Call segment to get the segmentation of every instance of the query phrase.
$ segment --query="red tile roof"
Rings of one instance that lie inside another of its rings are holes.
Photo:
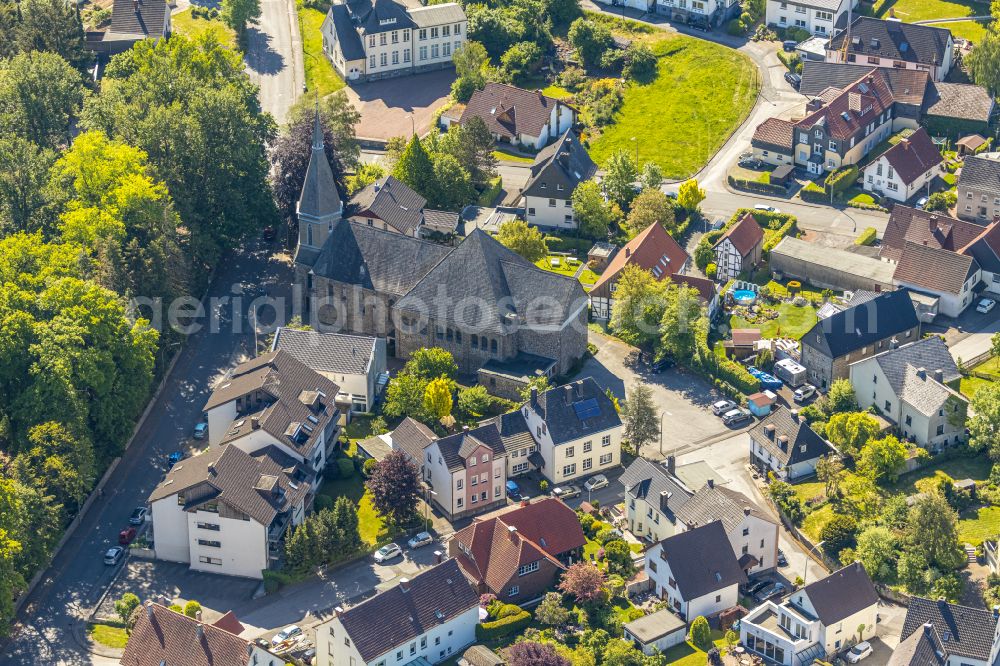
[[[717,292],[715,283],[711,279],[690,275],[683,275],[675,273],[670,276],[671,281],[697,290],[701,298],[707,302],[711,302]]]
[[[235,635],[238,635],[246,629],[239,621],[235,614],[231,610],[211,624],[212,625]]]
[[[755,147],[760,144],[781,148],[791,152],[793,146],[794,124],[786,120],[775,118],[768,118],[755,129],[752,139],[752,143]]]
[[[881,257],[893,261],[898,261],[902,253],[904,245],[907,241],[926,246],[959,252],[972,243],[984,232],[984,226],[950,217],[944,213],[925,211],[901,205],[895,205],[891,213],[882,242]]]
[[[824,123],[830,136],[836,139],[843,140],[855,135],[882,113],[893,105],[894,98],[886,76],[881,70],[874,70],[864,76],[832,98],[820,108],[814,111],[795,124],[796,128],[809,129],[820,123]]]
[[[617,252],[590,291],[597,290],[614,279],[626,265],[634,265],[652,272],[657,279],[661,280],[672,274],[681,272],[689,257],[682,247],[669,234],[662,225],[654,223],[641,232]]]
[[[885,151],[880,157],[884,157],[901,178],[905,184],[910,185],[918,178],[939,165],[943,160],[941,153],[930,137],[925,128],[921,127],[907,138],[903,138],[896,144]]]
[[[756,328],[750,328],[746,329],[733,329],[731,335],[734,345],[739,346],[747,346],[751,345],[762,338],[760,329]]]
[[[740,221],[730,227],[726,231],[713,247],[718,247],[724,240],[728,238],[741,256],[745,257],[750,254],[754,247],[764,239],[763,231],[752,214],[748,212]]]
[[[544,95],[539,91],[530,91],[506,84],[490,82],[481,90],[476,91],[470,99],[460,119],[460,123],[464,124],[474,117],[482,118],[491,132],[509,139],[516,139],[519,134],[536,137],[541,134],[542,129],[549,120],[552,110],[561,104],[558,100]]]

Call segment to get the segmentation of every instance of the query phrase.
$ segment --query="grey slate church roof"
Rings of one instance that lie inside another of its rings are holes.
[[[317,109],[314,119],[312,150],[297,208],[298,215],[314,218],[321,218],[342,213],[343,204],[338,192],[332,170],[324,149],[324,136]]]

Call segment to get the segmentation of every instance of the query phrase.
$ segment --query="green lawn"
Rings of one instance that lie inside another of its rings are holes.
[[[503,146],[498,146],[493,152],[493,156],[499,161],[503,161],[529,164],[534,162],[534,158],[518,154]]]
[[[535,265],[544,270],[569,277],[573,277],[581,265],[582,262],[574,257],[569,257],[553,255],[549,255],[545,258],[537,261]],[[585,267],[577,280],[585,286],[593,285],[598,279],[599,275],[590,269]],[[551,261],[555,259],[559,261],[559,266],[552,266]]]
[[[820,535],[823,528],[835,515],[832,507],[829,503],[820,508],[811,512],[804,520],[802,524],[801,529],[814,543],[818,543],[822,540]]]
[[[543,95],[559,100],[571,98],[574,94],[560,86],[552,84],[546,87],[541,91]]]
[[[995,539],[1000,532],[1000,506],[989,506],[976,509],[970,509],[961,513],[958,525],[958,537],[960,542],[975,545],[981,544],[984,540]]]
[[[337,73],[323,52],[322,45],[322,35],[320,29],[326,14],[318,9],[304,7],[299,4],[297,11],[304,52],[304,65],[307,88],[309,92],[318,91],[321,96],[325,96],[344,87],[344,82]]]
[[[365,488],[362,479],[358,474],[349,479],[334,479],[325,481],[319,490],[318,494],[327,495],[335,499],[340,496],[346,496],[358,505],[359,530],[362,540],[368,544],[373,545],[389,534],[385,524],[372,504],[370,494]]]
[[[887,17],[892,9],[895,17],[907,22],[911,22],[941,18],[958,18],[970,16],[990,15],[990,7],[988,2],[978,2],[971,0],[878,0],[873,7],[874,15],[878,17]]]
[[[634,152],[633,136],[639,141],[639,160],[659,163],[666,178],[683,178],[697,172],[723,144],[749,113],[755,102],[760,86],[758,70],[746,56],[739,52],[704,40],[676,35],[650,44],[659,59],[658,76],[653,82],[643,85],[632,83],[625,90],[623,103],[612,124],[590,145],[591,157],[602,166],[615,151],[625,149]]]
[[[706,652],[695,646],[690,642],[688,642],[669,648],[664,654],[667,663],[671,666],[704,666],[707,661]],[[711,634],[714,645],[725,652],[725,642],[723,633],[714,629]]]
[[[807,482],[803,483],[794,484],[793,488],[796,494],[803,503],[817,496],[825,496],[825,484],[822,482]]]
[[[236,39],[235,32],[227,26],[219,19],[210,19],[193,16],[191,8],[171,15],[171,27],[173,32],[193,38],[207,32],[215,32],[220,42],[232,48],[236,48]]]
[[[799,307],[789,303],[781,303],[775,306],[779,313],[778,317],[761,324],[753,324],[743,318],[733,315],[730,320],[730,328],[759,328],[763,338],[788,337],[799,339],[812,328],[817,321],[816,310],[810,305]]]
[[[921,481],[932,477],[941,472],[956,480],[970,478],[978,482],[986,480],[989,476],[992,465],[990,461],[984,457],[980,458],[972,457],[960,457],[947,460],[936,465],[932,465],[901,476],[895,484],[887,486],[889,490],[910,495],[921,491],[919,487]]]
[[[852,188],[849,194],[853,195],[849,198],[849,202],[859,204],[873,205],[876,203],[874,198],[868,193],[863,191],[858,188]]]
[[[88,629],[88,634],[92,640],[107,647],[121,649],[125,647],[128,640],[128,634],[124,628],[103,624],[93,624]]]
[[[961,38],[966,39],[976,44],[980,43],[985,35],[987,28],[987,22],[973,21],[961,21],[959,22],[952,22],[932,24],[935,27],[939,27],[949,29],[956,38]]]
[[[965,396],[970,398],[982,387],[993,383],[988,379],[970,375],[961,379],[960,388],[960,392]],[[984,373],[995,377],[996,381],[1000,381],[1000,357],[994,357],[972,368],[972,372]]]

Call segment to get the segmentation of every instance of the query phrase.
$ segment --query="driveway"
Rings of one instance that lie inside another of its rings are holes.
[[[357,138],[383,142],[395,136],[409,136],[414,132],[421,137],[430,131],[434,112],[444,104],[450,93],[450,87],[456,76],[453,68],[415,75],[372,82],[352,84],[345,89],[351,102],[361,114],[361,119],[356,128]]]

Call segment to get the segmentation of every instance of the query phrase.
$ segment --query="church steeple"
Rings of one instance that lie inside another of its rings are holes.
[[[326,155],[324,145],[324,135],[317,106],[314,117],[311,155],[299,200],[296,209],[299,226],[299,246],[321,247],[334,223],[342,217],[343,203],[339,195],[331,167]]]

